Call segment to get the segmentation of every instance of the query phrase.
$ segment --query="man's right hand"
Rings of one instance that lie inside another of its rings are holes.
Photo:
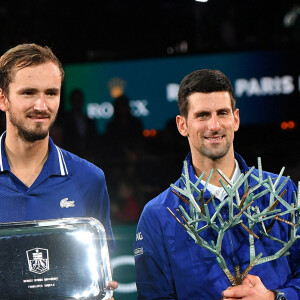
[[[267,289],[263,284],[258,276],[256,276],[248,274],[243,281],[241,285],[233,286],[235,287],[230,287],[222,293],[223,297],[224,300],[234,300],[238,299],[247,300],[274,300],[275,298],[275,293],[272,291]]]

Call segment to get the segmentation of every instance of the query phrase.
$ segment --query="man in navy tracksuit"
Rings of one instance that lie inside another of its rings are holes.
[[[218,299],[245,299],[249,300],[300,299],[300,249],[298,240],[289,251],[290,255],[255,266],[240,285],[228,288],[229,282],[218,263],[214,254],[196,244],[193,240],[167,210],[168,206],[174,213],[180,204],[189,212],[189,205],[184,202],[168,188],[168,189],[148,203],[145,207],[139,221],[134,248],[136,269],[136,277],[138,293],[138,299],[205,299],[209,300]],[[217,205],[226,198],[227,194],[219,182],[221,178],[219,174],[215,169],[220,169],[234,183],[241,174],[250,169],[241,157],[234,152],[233,145],[234,134],[239,128],[239,110],[235,108],[235,100],[233,90],[228,78],[221,71],[209,70],[201,70],[193,72],[185,77],[181,83],[178,95],[178,102],[180,114],[176,119],[178,129],[180,134],[188,138],[191,152],[186,158],[190,180],[195,183],[200,175],[205,171],[205,175],[199,186],[199,190],[204,187],[210,170],[214,169],[204,196],[206,200],[213,194]],[[226,232],[222,245],[222,253],[230,272],[234,274],[233,267],[238,264],[243,272],[249,263],[249,233],[240,226],[235,226]],[[255,239],[256,255],[261,252],[266,256],[281,249],[281,244],[273,242],[266,238]],[[271,233],[284,241],[288,241],[289,225],[282,222],[275,222]],[[291,203],[294,199],[293,192],[297,189],[292,181],[288,180],[282,190],[288,190],[282,198]],[[211,228],[200,233],[206,241],[216,240],[216,233]],[[257,203],[261,211],[269,205],[269,194],[260,197]],[[221,211],[221,216],[228,217],[228,206],[224,205]],[[278,176],[264,171],[263,178]],[[249,181],[250,186],[254,186],[257,182],[250,176]],[[245,191],[243,185],[239,190],[240,197],[244,196]],[[180,178],[174,185],[184,188]],[[214,211],[212,200],[208,205],[209,211]],[[254,170],[253,174],[258,176],[258,170]],[[262,186],[255,194],[264,189]],[[276,208],[283,208],[280,203]]]
[[[23,44],[9,50],[0,57],[0,109],[6,113],[6,132],[0,136],[0,222],[10,222],[60,218],[67,217],[95,217],[104,225],[108,240],[108,245],[111,250],[115,247],[115,243],[110,224],[110,206],[104,174],[98,167],[56,146],[49,136],[49,129],[54,122],[57,114],[60,102],[61,86],[64,76],[64,71],[60,62],[49,48],[33,44]],[[110,282],[110,288],[116,288],[117,282]]]

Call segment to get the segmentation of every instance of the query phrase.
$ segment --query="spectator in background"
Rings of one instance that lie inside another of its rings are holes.
[[[70,95],[70,100],[71,110],[65,113],[64,126],[64,147],[67,149],[80,156],[84,156],[86,158],[90,160],[94,160],[95,151],[98,139],[95,122],[84,114],[84,96],[83,92],[79,89],[74,89]]]
[[[141,121],[131,113],[130,106],[128,98],[124,95],[120,95],[120,96],[114,99],[114,114],[112,120],[108,123],[106,131],[106,141],[110,146],[110,153],[113,154],[119,158],[124,158],[130,160],[135,160],[138,153],[141,142],[142,136],[142,130],[143,130]]]
[[[140,209],[142,200],[141,188],[141,179],[138,175],[138,168],[141,162],[141,158],[144,154],[142,146],[142,124],[139,118],[132,115],[128,98],[121,92],[114,100],[114,114],[112,120],[108,123],[106,132],[104,136],[104,142],[106,146],[107,156],[109,159],[109,176],[107,179],[107,183],[111,190],[112,208],[112,217],[115,222],[127,223],[136,222],[140,214]],[[113,98],[116,94],[111,94]]]
[[[134,181],[130,179],[120,177],[116,185],[115,193],[115,197],[111,198],[111,216],[112,222],[125,223],[137,223],[141,211],[139,203],[135,192],[138,187],[134,185]]]

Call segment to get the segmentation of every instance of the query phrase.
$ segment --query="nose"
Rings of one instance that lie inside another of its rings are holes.
[[[35,111],[44,112],[42,111],[47,111],[48,108],[47,107],[44,99],[42,95],[41,97],[38,98],[35,103],[34,108]]]
[[[221,127],[219,122],[218,117],[213,115],[210,119],[209,122],[209,130],[214,131],[219,131]]]

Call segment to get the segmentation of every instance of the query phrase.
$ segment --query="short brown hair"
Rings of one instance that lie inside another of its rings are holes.
[[[8,94],[9,85],[12,81],[14,76],[17,71],[23,68],[30,66],[42,64],[48,62],[52,62],[59,68],[61,75],[61,80],[63,83],[64,75],[64,71],[61,63],[49,47],[45,46],[45,47],[32,43],[33,44],[21,44],[15,47],[10,49],[0,57],[0,87],[4,92]]]
[[[234,94],[233,88],[227,76],[218,70],[204,69],[194,71],[184,77],[180,85],[178,96],[178,104],[180,115],[187,117],[188,113],[188,107],[189,103],[187,98],[191,95],[198,92],[201,93],[208,93],[222,91],[226,91],[230,94],[232,110],[234,111],[236,108],[236,100]]]

